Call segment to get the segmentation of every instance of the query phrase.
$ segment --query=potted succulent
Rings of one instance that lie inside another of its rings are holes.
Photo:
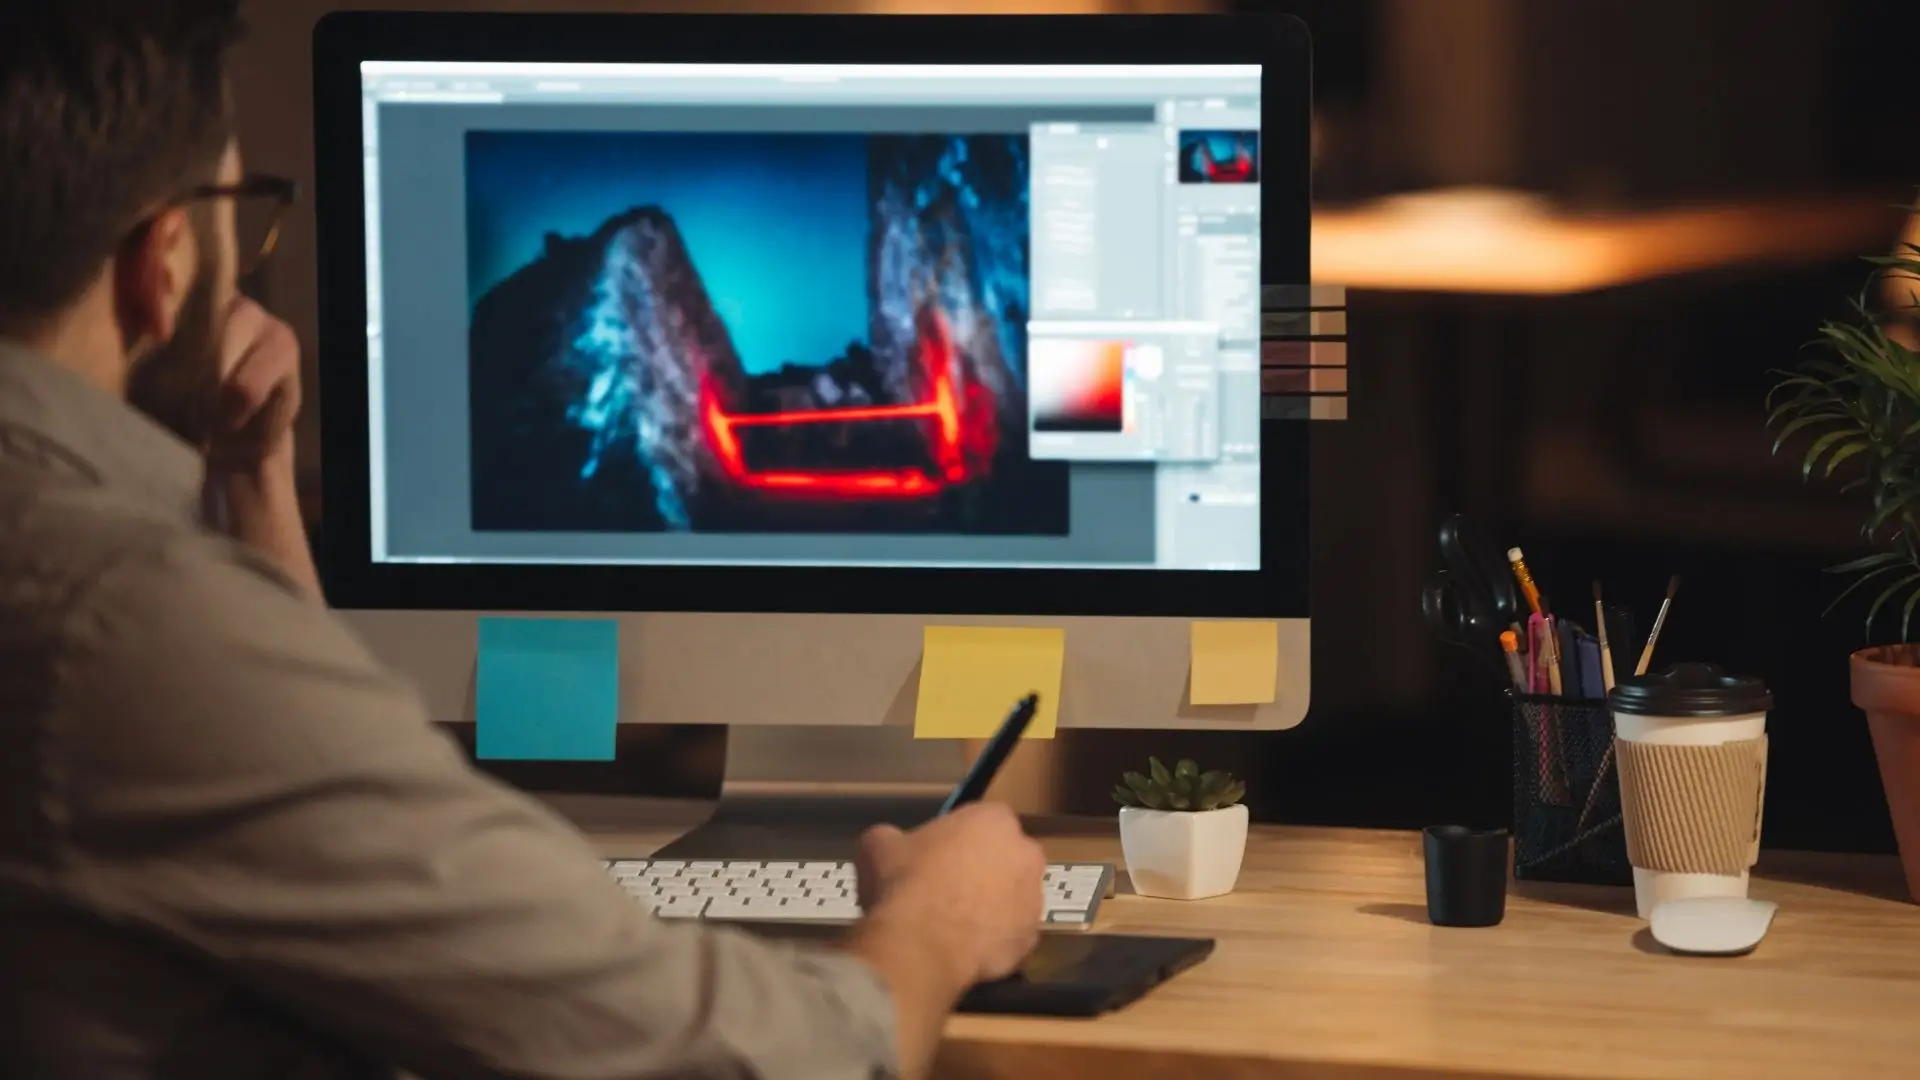
[[[1248,831],[1248,811],[1243,803],[1246,785],[1224,771],[1202,771],[1193,760],[1180,760],[1171,770],[1156,758],[1149,758],[1148,773],[1127,772],[1112,793],[1118,804],[1121,842],[1129,876],[1137,895],[1193,901],[1232,892],[1242,865]]]
[[[1842,480],[1846,490],[1863,492],[1871,500],[1862,532],[1877,552],[1831,569],[1854,579],[1834,602],[1865,588],[1873,593],[1865,624],[1869,642],[1880,629],[1898,627],[1896,642],[1862,649],[1851,657],[1852,700],[1867,716],[1911,897],[1920,902],[1920,646],[1912,643],[1916,610],[1920,610],[1920,357],[1907,333],[1920,308],[1920,247],[1909,239],[1893,255],[1869,260],[1879,266],[1873,281],[1885,285],[1886,303],[1873,306],[1863,293],[1848,320],[1825,322],[1815,344],[1817,354],[1781,377],[1768,399],[1770,424],[1777,429],[1776,454],[1789,440],[1808,439],[1800,456],[1803,477]]]

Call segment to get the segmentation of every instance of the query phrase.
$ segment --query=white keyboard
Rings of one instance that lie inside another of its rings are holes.
[[[636,859],[606,861],[606,868],[630,895],[662,918],[747,922],[851,923],[860,917],[853,864],[846,862],[681,861]],[[1114,868],[1107,864],[1050,864],[1045,873],[1043,927],[1050,930],[1083,930],[1092,927],[1101,901],[1112,891]]]

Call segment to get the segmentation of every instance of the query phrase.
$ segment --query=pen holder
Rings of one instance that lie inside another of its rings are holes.
[[[1614,760],[1612,720],[1605,701],[1513,694],[1512,699],[1514,774],[1513,824],[1516,879],[1602,885],[1632,885],[1632,869],[1627,853],[1618,775]]]

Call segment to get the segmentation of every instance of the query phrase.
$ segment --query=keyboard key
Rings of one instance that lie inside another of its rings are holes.
[[[700,918],[708,905],[708,899],[696,897],[669,897],[662,900],[656,912],[661,918]]]

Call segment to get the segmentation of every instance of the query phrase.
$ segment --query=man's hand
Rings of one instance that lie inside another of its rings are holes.
[[[922,1075],[930,1065],[947,1014],[965,991],[975,984],[1012,974],[1037,943],[1042,914],[1045,857],[1040,847],[1023,833],[1016,815],[1002,804],[974,804],[909,833],[883,825],[863,837],[859,865],[859,888],[866,919],[850,938],[848,948],[880,973],[894,995],[903,1067],[909,1076]]]
[[[1043,910],[1045,857],[1039,845],[1025,835],[1015,814],[1003,804],[986,803],[971,805],[908,834],[887,825],[872,830],[862,839],[859,880],[863,908],[875,918],[902,918],[920,925],[921,932],[952,947],[967,985],[1002,978],[1016,970],[1037,942]]]
[[[241,297],[228,314],[221,342],[222,386],[207,450],[209,472],[236,476],[263,473],[276,466],[291,469],[293,454],[293,425],[302,404],[299,343],[291,327],[248,298]]]
[[[268,559],[314,600],[323,600],[299,505],[294,464],[294,422],[301,406],[300,347],[292,329],[250,299],[241,298],[229,312],[222,339],[222,385],[207,448],[209,495],[220,502],[226,530],[237,540]]]

